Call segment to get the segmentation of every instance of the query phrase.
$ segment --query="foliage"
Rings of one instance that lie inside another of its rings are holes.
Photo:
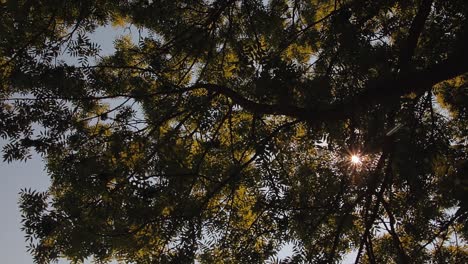
[[[356,263],[466,263],[468,231],[467,92],[468,3],[463,0],[411,0],[407,1],[323,0],[124,1],[4,0],[0,2],[0,124],[0,136],[10,142],[3,148],[4,161],[27,160],[31,149],[43,155],[53,184],[45,194],[23,189],[20,202],[29,249],[37,263],[48,263],[62,256],[78,263],[89,257],[102,264],[114,259],[130,263],[249,263],[336,263],[352,250],[358,251]],[[105,57],[91,35],[97,27],[133,25],[141,31],[137,42],[130,36],[115,39],[115,52]],[[292,256],[279,261],[275,256],[285,244],[293,244]],[[351,153],[361,156],[361,164],[349,163]]]

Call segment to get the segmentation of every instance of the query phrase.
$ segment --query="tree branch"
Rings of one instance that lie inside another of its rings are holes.
[[[464,50],[460,50],[444,61],[433,65],[423,70],[413,71],[394,76],[369,81],[364,90],[359,94],[347,100],[332,104],[327,107],[319,109],[308,109],[304,107],[280,104],[267,104],[257,102],[226,86],[212,83],[197,83],[191,86],[172,89],[168,91],[161,91],[153,93],[143,94],[122,94],[99,96],[71,97],[20,98],[0,98],[0,101],[39,100],[67,100],[71,101],[108,99],[125,97],[138,99],[163,95],[187,93],[196,90],[204,89],[210,92],[214,92],[230,98],[234,103],[253,113],[260,115],[282,115],[287,116],[312,123],[320,123],[326,121],[335,121],[344,120],[352,116],[369,109],[373,106],[398,100],[401,96],[411,93],[421,94],[429,89],[434,85],[440,82],[451,79],[464,73],[468,72],[468,63],[465,62],[468,58],[468,53]]]
[[[413,56],[420,36],[423,30],[425,22],[431,10],[433,0],[423,0],[415,17],[412,22],[406,42],[401,50],[400,58],[399,63],[400,61],[400,70],[403,72],[407,71],[407,69],[411,61],[412,56]]]

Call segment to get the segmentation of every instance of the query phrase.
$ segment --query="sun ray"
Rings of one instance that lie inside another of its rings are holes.
[[[353,165],[360,165],[362,162],[362,160],[360,156],[356,154],[352,154],[354,155],[351,155],[350,160]]]

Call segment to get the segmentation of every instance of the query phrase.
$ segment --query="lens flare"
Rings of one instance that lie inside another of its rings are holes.
[[[362,163],[361,157],[359,156],[354,154],[353,156],[352,154],[350,159],[352,164],[354,165],[358,165]]]

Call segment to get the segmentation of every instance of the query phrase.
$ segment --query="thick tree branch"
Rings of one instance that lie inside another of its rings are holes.
[[[409,72],[397,77],[384,78],[369,82],[367,86],[362,93],[344,102],[333,105],[327,110],[315,113],[310,113],[306,120],[314,120],[312,114],[321,115],[315,118],[323,120],[342,120],[370,108],[374,105],[382,104],[397,100],[402,96],[407,94],[414,93],[418,95],[423,93],[429,89],[434,85],[443,81],[448,80],[468,72],[467,52],[461,52],[440,63],[435,64],[423,70]]]
[[[413,56],[420,36],[423,30],[425,22],[430,13],[433,0],[423,0],[409,30],[408,37],[401,50],[400,59],[400,70],[405,73],[411,61],[412,56]]]
[[[313,123],[334,120],[342,120],[347,118],[354,114],[368,109],[374,105],[381,104],[391,100],[398,100],[401,96],[411,93],[421,94],[439,82],[454,78],[468,71],[468,63],[466,63],[467,56],[466,52],[461,52],[442,62],[431,66],[423,70],[415,71],[404,74],[398,77],[393,77],[370,81],[362,93],[346,101],[331,105],[328,109],[323,109],[311,110],[301,107],[286,105],[272,105],[260,103],[250,100],[235,91],[224,86],[213,84],[200,84],[192,86],[190,89],[204,88],[210,91],[216,92],[231,98],[233,102],[257,114],[262,114],[285,115]]]
[[[396,76],[369,81],[367,85],[360,94],[352,97],[347,100],[332,104],[327,108],[316,109],[280,104],[270,104],[260,103],[252,100],[240,93],[226,86],[210,83],[198,83],[185,88],[179,88],[147,94],[122,94],[99,96],[71,97],[29,98],[0,98],[0,101],[31,100],[68,100],[72,101],[87,100],[96,100],[127,97],[138,99],[162,95],[187,93],[195,90],[204,89],[208,91],[220,94],[229,98],[236,104],[256,114],[263,115],[282,115],[287,116],[312,123],[320,123],[326,121],[335,121],[344,120],[352,116],[369,109],[373,106],[397,100],[403,95],[411,93],[422,94],[436,84],[468,72],[468,54],[465,49],[453,54],[453,55],[443,62],[437,63],[423,70],[413,71]]]

